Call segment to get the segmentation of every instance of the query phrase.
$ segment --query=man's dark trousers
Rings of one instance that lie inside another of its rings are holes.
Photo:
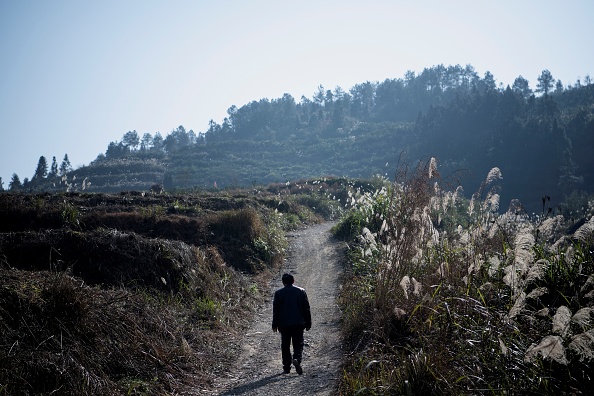
[[[290,369],[292,363],[292,359],[296,359],[300,363],[301,363],[304,344],[304,326],[290,326],[279,329],[281,336],[281,347],[283,368],[286,370]],[[293,346],[293,357],[291,354],[291,341]]]

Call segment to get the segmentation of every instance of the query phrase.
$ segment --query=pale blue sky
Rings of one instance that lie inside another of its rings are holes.
[[[321,83],[328,90],[340,85],[345,91],[358,83],[403,77],[406,70],[418,71],[436,65],[472,64],[481,76],[489,70],[499,83],[510,84],[522,74],[534,89],[537,77],[544,68],[567,86],[588,74],[594,78],[594,2],[587,0],[409,1],[343,0],[294,1],[266,0],[241,1],[69,0],[0,0],[0,174],[6,189],[13,173],[31,179],[41,154],[49,160],[55,155],[59,164],[66,152],[75,167],[88,163],[129,130],[166,135],[179,125],[197,132],[206,131],[210,118],[220,123],[231,105],[241,106],[253,100],[278,98],[289,92],[298,102],[303,94],[310,98]]]

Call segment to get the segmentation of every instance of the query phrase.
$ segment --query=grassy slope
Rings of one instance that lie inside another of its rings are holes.
[[[209,389],[213,378],[224,370],[234,352],[237,339],[254,309],[261,301],[260,291],[267,274],[282,260],[286,244],[284,230],[339,215],[338,205],[326,196],[344,195],[343,182],[328,180],[273,186],[261,191],[238,190],[174,195],[133,193],[109,194],[42,194],[38,195],[0,194],[0,394],[176,394],[188,389]],[[315,205],[315,211],[302,203]]]

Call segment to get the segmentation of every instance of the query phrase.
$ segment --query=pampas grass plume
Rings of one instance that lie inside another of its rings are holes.
[[[493,167],[489,172],[485,181],[486,185],[490,184],[496,180],[501,179],[503,178],[500,169],[497,167]]]
[[[438,176],[437,171],[437,159],[434,157],[432,157],[429,163],[428,176],[430,179]]]
[[[574,234],[574,238],[575,238],[583,242],[585,242],[592,238],[592,234],[594,233],[594,216],[592,216],[589,221],[585,222]]]

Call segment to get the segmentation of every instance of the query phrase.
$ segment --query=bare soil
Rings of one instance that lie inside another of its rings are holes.
[[[342,354],[339,330],[340,313],[336,301],[342,269],[342,264],[340,243],[331,236],[330,229],[334,223],[325,223],[287,234],[291,245],[284,265],[269,284],[270,290],[269,297],[256,315],[253,324],[244,337],[243,344],[239,345],[236,366],[226,376],[219,379],[215,395],[227,396],[236,395],[261,395],[265,396],[292,395],[336,395]],[[293,368],[290,374],[283,374],[280,347],[280,334],[272,332],[271,326],[272,316],[272,297],[275,290],[282,287],[281,277],[284,272],[291,272],[295,278],[295,285],[305,288],[310,302],[312,317],[312,329],[305,333],[305,344],[302,365],[304,372],[300,377]]]

